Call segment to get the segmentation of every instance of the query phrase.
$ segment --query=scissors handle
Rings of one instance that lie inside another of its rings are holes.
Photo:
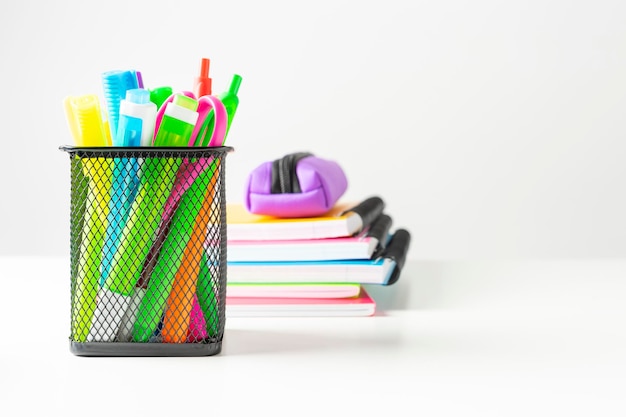
[[[202,114],[197,123],[188,146],[193,146],[198,131],[211,109],[214,113],[215,127],[208,146],[220,146],[223,144],[226,132],[228,117],[224,104],[217,97],[211,96],[203,96],[198,99],[199,103],[198,110]],[[178,172],[174,187],[166,203],[163,216],[163,220],[167,220],[171,217],[179,202],[182,195],[196,179],[211,163],[214,158],[204,158],[195,162],[184,161]]]

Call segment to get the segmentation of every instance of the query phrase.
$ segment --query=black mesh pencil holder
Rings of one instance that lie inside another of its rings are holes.
[[[225,155],[233,150],[229,147],[201,148],[172,148],[160,147],[128,148],[114,147],[92,148],[66,146],[60,148],[69,154],[71,163],[71,219],[70,223],[71,295],[70,351],[79,356],[201,356],[218,354],[221,350],[225,322],[226,262]]]

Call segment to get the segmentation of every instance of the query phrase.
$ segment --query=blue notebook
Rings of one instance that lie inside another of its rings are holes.
[[[350,283],[390,285],[396,282],[403,267],[410,242],[410,233],[403,229],[398,229],[392,236],[388,244],[380,254],[372,259],[321,261],[254,262],[234,262],[228,261],[228,282],[233,284],[242,283]]]

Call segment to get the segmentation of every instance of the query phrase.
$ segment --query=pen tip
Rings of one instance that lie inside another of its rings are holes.
[[[237,94],[240,86],[241,84],[242,78],[239,74],[234,74],[231,82],[230,91],[233,94]]]
[[[208,77],[209,73],[210,59],[206,58],[202,58],[201,64],[201,68],[200,75],[203,77]]]

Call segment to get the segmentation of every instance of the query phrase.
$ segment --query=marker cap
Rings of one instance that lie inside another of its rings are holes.
[[[145,104],[150,102],[150,92],[144,89],[131,89],[126,91],[126,95],[125,99],[130,102],[138,104]]]
[[[202,58],[201,63],[200,75],[195,78],[194,89],[195,94],[198,98],[205,95],[212,95],[212,80],[209,76],[209,72],[210,60],[207,58]]]
[[[117,70],[113,70],[102,73],[103,90],[111,133],[111,137],[115,137],[117,132],[119,117],[119,108],[121,100],[124,98],[127,90],[138,88],[136,73],[130,70],[125,71]]]
[[[150,89],[150,101],[156,104],[157,108],[160,108],[173,93],[172,87],[166,86]]]
[[[178,94],[174,96],[173,100],[173,104],[180,106],[193,111],[196,111],[198,107],[198,101],[186,96],[182,94]]]

